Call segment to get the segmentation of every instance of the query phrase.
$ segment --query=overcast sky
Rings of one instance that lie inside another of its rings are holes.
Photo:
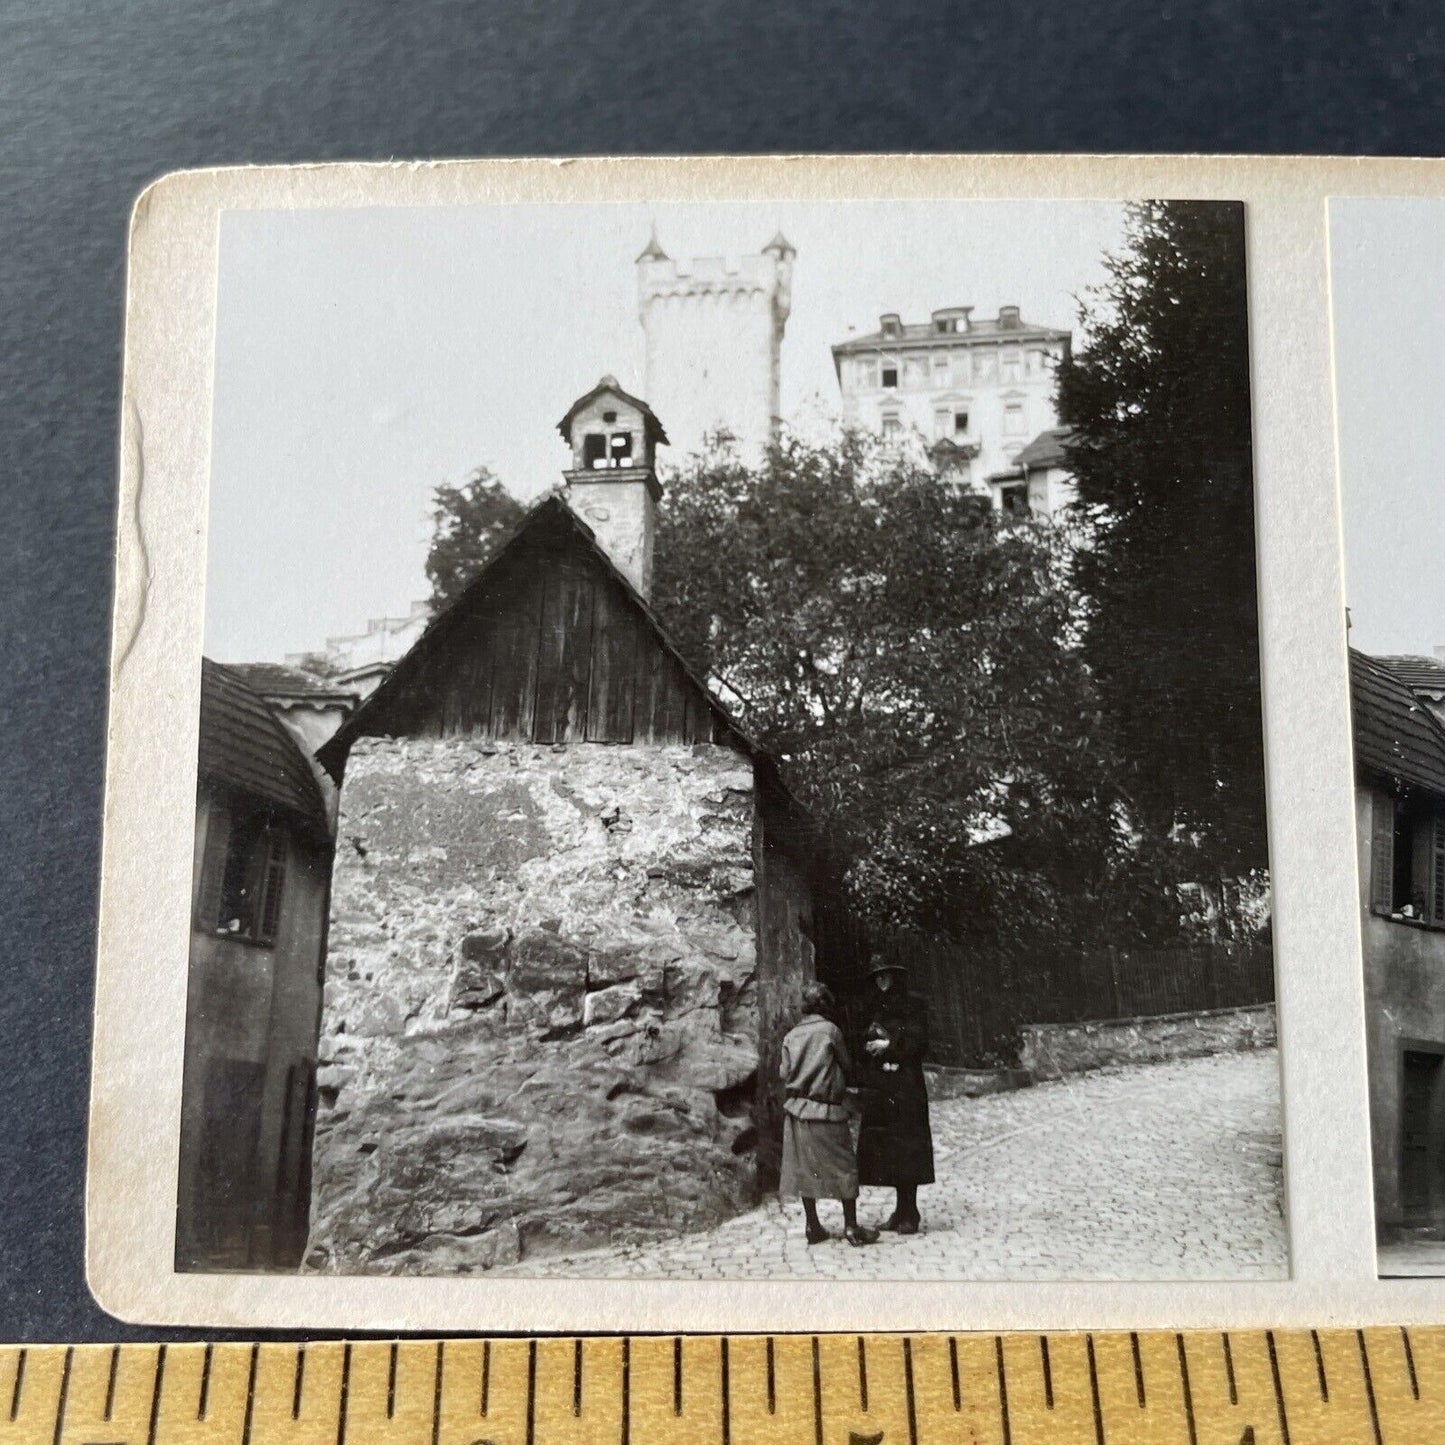
[[[945,304],[970,304],[991,315],[1002,304],[1019,304],[1027,320],[1073,326],[1080,291],[1101,279],[1100,256],[1122,241],[1122,208],[1109,202],[890,202],[882,203],[530,206],[229,213],[222,220],[207,596],[206,653],[223,661],[279,660],[288,652],[319,649],[327,635],[362,630],[368,618],[401,614],[428,591],[424,575],[431,491],[486,464],[524,501],[555,483],[568,459],[554,423],[606,371],[634,391],[642,388],[642,331],[637,318],[635,258],[655,221],[663,247],[674,257],[756,253],[780,227],[796,247],[793,306],[783,345],[782,412],[791,419],[835,412],[838,398],[829,346],[893,309],[915,322]]]
[[[1429,654],[1445,641],[1445,347],[1445,202],[1413,199],[1355,199],[1330,202],[1330,233],[1342,512],[1352,644],[1367,652]]]

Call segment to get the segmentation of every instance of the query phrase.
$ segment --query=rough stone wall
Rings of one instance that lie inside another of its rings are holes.
[[[724,746],[511,745],[480,739],[360,739],[351,751],[342,792],[321,1042],[310,1267],[337,1272],[469,1273],[543,1253],[710,1225],[753,1198],[758,1044],[751,762]]]
[[[1020,1030],[1020,1065],[1037,1081],[1103,1067],[1164,1061],[1271,1046],[1277,1041],[1274,1005],[1261,1006],[1142,1018],[1063,1024],[1029,1024]]]

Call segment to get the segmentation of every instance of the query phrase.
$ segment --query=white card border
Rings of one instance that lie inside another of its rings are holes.
[[[103,1308],[135,1322],[239,1327],[495,1331],[850,1330],[1421,1323],[1445,1317],[1445,1282],[1376,1279],[1328,294],[1327,197],[1445,195],[1445,162],[1298,158],[878,156],[872,157],[630,158],[323,165],[186,172],[160,179],[139,198],[132,217],[121,430],[117,560],[87,1200],[87,1280]],[[423,1279],[176,1274],[173,1269],[174,1208],[192,860],[191,832],[166,821],[193,815],[220,212],[225,209],[893,198],[1220,198],[1246,203],[1266,733],[1292,1278],[1281,1282],[1077,1283]]]

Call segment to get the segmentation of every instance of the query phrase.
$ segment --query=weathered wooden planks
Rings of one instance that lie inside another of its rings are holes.
[[[710,700],[663,644],[655,628],[621,586],[586,552],[563,545],[527,549],[496,570],[484,595],[471,599],[466,616],[456,618],[444,640],[366,730],[393,736],[485,736],[555,745],[584,741],[607,743],[688,743],[726,740],[726,729],[717,730]]]

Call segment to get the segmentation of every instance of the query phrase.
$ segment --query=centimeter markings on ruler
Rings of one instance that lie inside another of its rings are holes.
[[[286,1344],[13,1346],[0,1348],[0,1445],[553,1445],[670,1445],[1158,1445],[1404,1445],[1445,1440],[1445,1332],[1445,1328],[1164,1333],[611,1337]]]

